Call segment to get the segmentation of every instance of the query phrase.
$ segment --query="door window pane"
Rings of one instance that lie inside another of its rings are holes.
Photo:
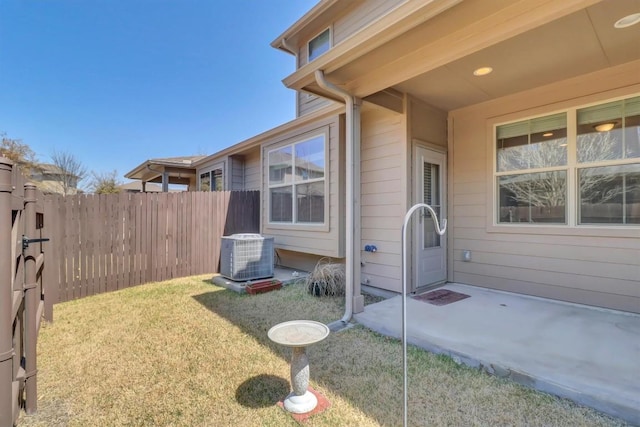
[[[423,165],[423,201],[434,209],[439,221],[441,220],[440,205],[440,165],[424,162]],[[424,243],[423,241],[424,248],[440,247],[440,236],[436,231],[434,222],[431,217],[431,211],[424,209],[422,215]]]

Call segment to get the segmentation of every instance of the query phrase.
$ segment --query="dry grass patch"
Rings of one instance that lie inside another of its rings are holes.
[[[341,298],[316,298],[308,294],[303,283],[260,295],[239,295],[210,284],[207,277],[201,276],[152,284],[57,305],[55,309],[55,323],[44,326],[39,339],[39,412],[33,416],[21,415],[20,426],[223,426],[296,426],[296,422],[274,404],[289,392],[289,350],[269,341],[266,334],[270,327],[284,320],[305,319],[329,322],[342,316]],[[410,348],[409,355],[410,421],[415,425],[623,425],[594,411],[455,364],[451,359]],[[333,405],[329,410],[310,419],[309,426],[401,425],[402,397],[401,345],[397,340],[384,337],[359,326],[336,334],[332,334],[324,341],[309,348],[312,386],[324,394]]]

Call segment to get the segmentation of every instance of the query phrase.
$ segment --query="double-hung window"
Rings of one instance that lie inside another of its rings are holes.
[[[497,224],[515,223],[575,225],[614,224],[640,225],[640,96],[627,99],[497,126],[496,131],[496,151],[494,176],[497,196]]]
[[[325,191],[326,164],[325,157],[325,134],[320,134],[298,142],[276,148],[268,152],[269,222],[273,223],[296,224],[325,224],[325,206],[326,202]]]

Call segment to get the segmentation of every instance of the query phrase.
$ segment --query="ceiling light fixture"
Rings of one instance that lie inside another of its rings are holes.
[[[553,133],[551,132],[546,132],[545,134],[544,132],[542,136],[544,137],[548,137],[553,136]]]
[[[636,24],[640,23],[640,13],[635,13],[626,16],[622,18],[615,22],[614,27],[618,29],[626,28]]]
[[[492,72],[494,68],[486,66],[488,67],[480,67],[473,71],[473,75],[478,76],[484,76]]]
[[[610,123],[605,123],[599,124],[594,126],[594,129],[599,132],[606,132],[612,130],[615,126],[616,123],[614,122],[608,122]]]

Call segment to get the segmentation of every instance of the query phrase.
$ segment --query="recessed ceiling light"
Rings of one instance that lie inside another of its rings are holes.
[[[599,124],[594,126],[594,129],[599,132],[605,132],[609,131],[613,129],[616,123],[614,122],[608,122],[610,123],[605,123]]]
[[[626,16],[622,18],[615,22],[614,27],[618,29],[626,28],[639,23],[640,21],[640,13],[635,13]]]
[[[492,72],[494,68],[490,67],[482,67],[473,71],[473,74],[476,76],[483,76],[488,74]]]
[[[544,132],[542,136],[544,137],[548,137],[553,136],[553,133],[551,132],[546,132],[545,134]]]

